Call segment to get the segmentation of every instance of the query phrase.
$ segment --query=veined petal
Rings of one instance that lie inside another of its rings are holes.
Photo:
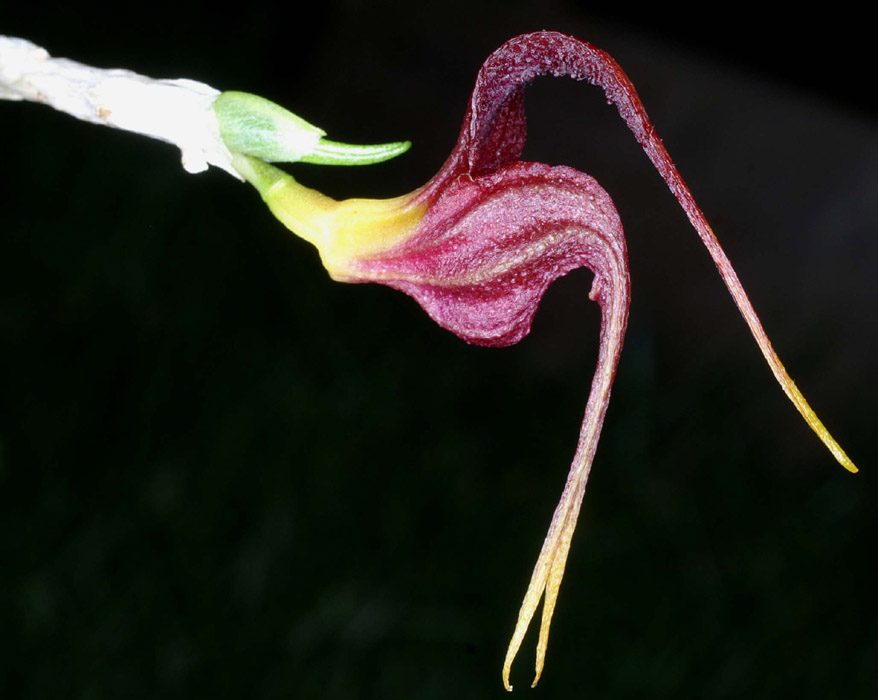
[[[583,265],[595,272],[598,286],[616,284],[609,271],[627,275],[625,245],[621,222],[610,198],[593,178],[570,168],[518,162],[477,180],[465,175],[450,181],[410,237],[381,254],[363,258],[351,267],[350,281],[374,281],[397,288],[413,296],[436,322],[471,343],[496,347],[517,342],[529,332],[538,304],[551,281]]]

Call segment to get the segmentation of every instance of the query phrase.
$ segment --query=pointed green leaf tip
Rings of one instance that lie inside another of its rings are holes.
[[[411,141],[395,142],[377,145],[353,145],[334,142],[321,137],[316,147],[311,153],[301,158],[302,161],[315,164],[336,165],[368,165],[391,159],[407,151],[411,145]]]
[[[377,163],[390,159],[407,151],[411,145],[409,141],[375,145],[353,145],[334,142],[324,138],[325,132],[271,101],[249,93],[227,91],[218,96],[213,105],[219,124],[221,136],[229,151],[255,157],[268,162],[304,162],[328,165],[365,165]]]

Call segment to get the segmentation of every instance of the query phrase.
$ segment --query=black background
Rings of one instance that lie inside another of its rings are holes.
[[[189,176],[172,147],[77,121],[40,105],[1,102],[0,141],[0,697],[501,698],[500,668],[508,636],[572,455],[594,363],[599,311],[586,299],[591,274],[579,270],[550,288],[528,339],[504,351],[470,347],[435,326],[411,300],[385,287],[331,283],[311,247],[287,234],[248,188],[219,171]],[[787,368],[863,473],[853,477],[837,466],[779,391],[699,242],[676,204],[600,91],[565,80],[540,79],[528,92],[528,159],[570,164],[594,175],[615,198],[629,238],[634,297],[628,338],[554,622],[544,679],[528,691],[534,641],[529,638],[512,673],[517,695],[538,697],[867,698],[878,692],[878,605],[875,601],[875,398],[878,139],[868,25],[854,13],[772,15],[770,8],[618,10],[559,0],[540,3],[452,1],[437,5],[331,2],[308,7],[263,3],[246,7],[133,5],[102,16],[72,5],[50,12],[3,9],[0,32],[34,40],[55,55],[159,77],[184,77],[267,96],[350,143],[412,139],[413,149],[397,161],[361,170],[292,166],[299,180],[335,196],[397,196],[426,182],[451,151],[478,66],[490,52],[514,34],[546,27],[572,33],[610,52],[629,73],[672,155],[719,235]]]

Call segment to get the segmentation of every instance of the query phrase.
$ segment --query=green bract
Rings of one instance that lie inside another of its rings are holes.
[[[230,151],[255,157],[268,162],[304,162],[332,165],[365,165],[385,161],[407,151],[411,142],[398,142],[375,145],[353,145],[334,142],[323,138],[326,132],[269,100],[252,94],[228,90],[217,97],[213,104],[218,120],[222,139]]]

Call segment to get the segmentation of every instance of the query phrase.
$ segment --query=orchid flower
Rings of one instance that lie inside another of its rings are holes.
[[[331,278],[343,282],[379,282],[411,295],[437,323],[470,343],[500,347],[520,341],[529,331],[536,308],[548,286],[557,278],[583,265],[595,273],[590,298],[598,303],[602,313],[598,360],[572,465],[526,592],[503,665],[502,678],[508,691],[510,668],[540,602],[544,598],[536,656],[535,686],[543,669],[550,625],[570,546],[608,403],[626,328],[630,297],[630,282],[625,239],[620,219],[608,194],[591,177],[574,169],[519,161],[526,135],[524,87],[539,75],[567,76],[602,87],[672,192],[702,240],[781,388],[838,461],[852,473],[858,470],[816,416],[781,364],[732,266],[655,131],[629,79],[609,55],[580,40],[555,32],[538,32],[513,38],[488,57],[478,75],[456,146],[438,174],[416,191],[390,200],[334,200],[304,186],[283,171],[266,163],[274,154],[234,138],[234,126],[249,110],[235,95],[217,103],[221,129],[239,174],[254,185],[273,213],[291,231],[315,245]],[[383,153],[388,157],[403,149],[401,144],[390,144]]]

